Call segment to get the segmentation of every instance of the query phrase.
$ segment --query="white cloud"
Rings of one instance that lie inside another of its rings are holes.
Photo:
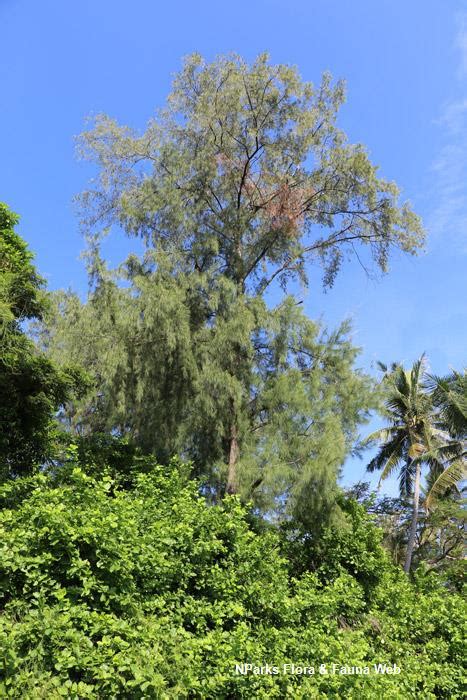
[[[434,181],[432,196],[435,203],[427,221],[429,231],[436,239],[455,243],[458,252],[467,253],[467,96],[446,105],[438,122],[439,126],[444,129],[446,141],[432,167]],[[467,91],[467,12],[459,16],[459,28],[456,40],[456,45],[459,51],[459,82],[465,94]]]
[[[467,98],[447,105],[444,110],[442,115],[438,123],[446,127],[447,131],[454,135],[461,133],[465,131],[467,114]]]
[[[465,76],[467,73],[467,13],[465,12],[460,14],[458,19],[459,27],[456,40],[456,45],[460,52],[460,65],[459,70],[460,74]]]

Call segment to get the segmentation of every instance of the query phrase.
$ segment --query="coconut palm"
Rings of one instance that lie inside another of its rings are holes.
[[[456,487],[459,482],[466,478],[467,470],[467,375],[465,370],[463,374],[454,371],[446,377],[428,376],[427,387],[431,393],[433,404],[438,409],[437,422],[440,431],[448,434],[451,445],[454,449],[451,458],[444,464],[444,468],[440,470],[435,470],[431,476],[428,493],[426,499],[426,506],[429,510],[440,495]]]
[[[392,474],[398,468],[401,498],[411,497],[412,502],[412,514],[404,566],[406,572],[410,571],[419,515],[422,466],[427,466],[430,470],[441,469],[446,459],[452,457],[452,447],[448,441],[443,440],[434,423],[434,413],[431,395],[426,389],[425,357],[423,356],[415,362],[410,370],[405,370],[402,365],[393,365],[388,369],[380,365],[385,372],[383,383],[386,397],[384,402],[386,416],[389,426],[376,431],[366,438],[365,443],[379,441],[381,445],[376,455],[370,462],[367,468],[370,472],[381,470],[380,483]]]
[[[466,440],[467,438],[467,371],[461,373],[454,371],[449,375],[445,377],[428,375],[427,387],[431,392],[434,405],[439,409],[439,420],[443,428],[449,432],[451,436]]]

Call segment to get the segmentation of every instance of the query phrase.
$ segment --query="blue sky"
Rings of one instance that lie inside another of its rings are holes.
[[[418,258],[395,257],[389,276],[369,281],[357,264],[348,264],[329,293],[322,294],[318,273],[312,275],[312,285],[304,301],[308,315],[334,325],[347,316],[354,320],[354,341],[364,349],[359,364],[370,371],[376,360],[411,362],[426,350],[432,370],[438,373],[465,366],[467,338],[467,191],[465,179],[467,163],[467,3],[454,0],[352,0],[238,0],[229,4],[205,0],[164,3],[153,0],[84,0],[65,2],[58,0],[0,0],[0,125],[0,198],[21,215],[20,232],[35,252],[38,266],[51,288],[68,287],[83,291],[87,284],[79,254],[83,247],[71,199],[86,186],[90,167],[75,160],[73,137],[83,129],[85,116],[103,111],[140,130],[169,92],[171,75],[179,69],[181,57],[195,50],[210,58],[232,50],[249,59],[267,49],[273,61],[296,64],[304,78],[318,83],[322,72],[329,69],[336,78],[346,78],[348,96],[339,121],[352,141],[365,143],[383,175],[398,182],[429,230],[426,252]],[[364,477],[364,462],[349,461],[343,476],[347,483]],[[108,242],[108,254],[117,262],[125,245],[115,237]]]

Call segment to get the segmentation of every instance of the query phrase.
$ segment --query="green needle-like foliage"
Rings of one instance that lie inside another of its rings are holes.
[[[94,390],[67,412],[75,433],[111,431],[126,435],[146,453],[152,453],[165,462],[175,452],[193,460],[195,473],[202,479],[208,492],[217,498],[225,488],[232,411],[236,412],[238,448],[236,490],[265,511],[298,513],[310,523],[332,507],[339,469],[355,440],[357,429],[375,403],[371,380],[353,368],[357,351],[348,340],[346,325],[333,334],[326,334],[317,324],[309,320],[291,297],[269,310],[261,298],[244,296],[232,301],[232,284],[213,292],[204,302],[217,321],[210,324],[202,312],[203,298],[195,287],[197,277],[185,275],[169,276],[159,267],[154,271],[130,277],[130,286],[121,287],[112,280],[103,280],[85,305],[74,295],[59,296],[57,312],[46,341],[54,358],[83,364],[94,376]],[[228,296],[229,317],[220,317],[219,310]]]
[[[99,165],[94,189],[81,195],[83,223],[90,242],[88,259],[92,292],[84,305],[74,296],[61,297],[56,317],[49,322],[47,346],[55,359],[79,361],[95,377],[95,395],[68,415],[75,430],[109,430],[133,438],[140,447],[166,462],[174,452],[190,458],[214,500],[227,491],[251,499],[266,513],[299,514],[306,522],[321,522],[325,512],[331,513],[339,470],[355,439],[358,426],[375,402],[369,379],[353,368],[357,353],[351,344],[347,325],[330,334],[306,317],[294,298],[285,294],[286,283],[307,285],[307,263],[322,264],[325,284],[330,286],[345,258],[358,258],[362,265],[386,271],[392,247],[413,255],[424,241],[420,221],[407,205],[399,204],[397,186],[379,177],[362,146],[350,144],[335,122],[344,97],[343,85],[325,75],[319,87],[302,81],[294,67],[271,65],[264,54],[250,66],[237,56],[222,57],[209,64],[195,54],[187,58],[165,106],[141,136],[101,114],[79,141],[81,153]],[[116,274],[108,271],[98,249],[102,228],[114,225],[143,240],[144,253],[131,256]]]
[[[141,236],[151,246],[171,253],[183,269],[203,271],[232,280],[240,290],[263,290],[275,279],[300,278],[306,282],[305,260],[316,259],[323,263],[326,284],[331,284],[344,258],[360,250],[364,260],[386,270],[391,247],[415,254],[424,239],[419,219],[407,205],[399,206],[397,186],[377,176],[377,171],[361,145],[352,145],[336,124],[337,113],[344,100],[343,83],[334,84],[327,73],[318,87],[302,81],[294,67],[270,64],[267,55],[262,55],[250,66],[237,56],[224,56],[209,64],[196,54],[187,58],[181,72],[176,77],[165,108],[152,120],[141,136],[104,115],[97,116],[93,128],[80,137],[81,154],[99,164],[98,186],[82,195],[84,222],[89,228],[118,222],[129,235]]]
[[[397,186],[380,178],[362,146],[350,144],[335,122],[344,97],[343,85],[325,75],[319,87],[302,81],[294,67],[270,64],[265,54],[249,65],[237,56],[223,56],[210,64],[196,54],[187,58],[165,106],[140,135],[101,114],[80,140],[80,152],[99,166],[96,188],[81,195],[83,222],[91,244],[88,261],[93,292],[83,306],[75,296],[63,297],[49,328],[48,347],[53,356],[81,361],[96,379],[93,399],[68,417],[84,430],[105,429],[131,436],[141,448],[166,461],[175,451],[190,458],[215,499],[224,492],[239,493],[267,511],[298,511],[317,521],[332,500],[339,468],[351,448],[358,425],[375,402],[369,380],[352,368],[357,354],[350,343],[347,326],[330,335],[304,315],[294,299],[281,292],[292,281],[307,285],[307,263],[322,263],[325,285],[331,285],[344,259],[357,256],[362,265],[386,271],[391,248],[414,254],[424,241],[420,221],[407,205],[399,203]],[[113,224],[144,241],[145,253],[131,256],[123,268],[124,282],[107,271],[99,252],[99,233]]]

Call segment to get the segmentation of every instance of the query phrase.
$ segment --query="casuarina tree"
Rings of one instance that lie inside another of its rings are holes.
[[[62,298],[51,330],[50,347],[83,356],[96,375],[95,403],[114,429],[129,433],[161,458],[176,450],[192,458],[214,492],[254,494],[258,502],[278,507],[290,501],[306,513],[308,498],[320,498],[337,472],[371,403],[368,380],[352,368],[355,356],[346,328],[328,337],[306,317],[294,297],[285,295],[285,285],[308,284],[309,263],[321,263],[326,287],[332,284],[344,260],[355,256],[366,269],[372,266],[386,272],[391,248],[414,254],[424,241],[420,221],[407,204],[399,204],[397,186],[379,177],[363,146],[351,144],[335,123],[345,88],[325,74],[319,87],[302,81],[294,67],[272,65],[264,54],[250,66],[237,56],[221,57],[210,64],[193,54],[176,77],[165,107],[140,135],[101,114],[80,140],[81,153],[99,165],[95,187],[81,195],[82,219],[91,244],[89,261],[93,288],[87,305],[70,296]],[[98,250],[99,233],[113,225],[144,241],[145,253],[131,256],[119,272],[126,278],[124,286],[106,269]],[[90,425],[98,413],[87,404],[77,418]],[[70,340],[78,331],[84,342]]]

